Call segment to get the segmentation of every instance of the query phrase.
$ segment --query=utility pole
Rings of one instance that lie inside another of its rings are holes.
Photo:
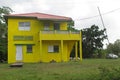
[[[105,26],[101,13],[99,7],[97,7],[98,9],[101,20],[102,24],[104,28],[105,29],[107,29],[105,27]],[[105,30],[106,36],[107,34],[107,38],[108,44],[110,43],[108,38],[107,31],[108,30]]]

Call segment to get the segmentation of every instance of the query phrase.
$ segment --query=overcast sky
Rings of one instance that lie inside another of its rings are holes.
[[[64,16],[71,17],[75,22],[75,28],[80,29],[87,28],[94,24],[99,26],[102,30],[103,28],[103,27],[99,16],[98,17],[94,17],[92,16],[94,16],[99,15],[98,8],[97,7],[99,6],[101,13],[108,13],[104,15],[102,15],[104,22],[105,26],[107,29],[109,41],[112,43],[117,39],[120,39],[120,6],[120,0],[0,0],[0,6],[6,6],[11,7],[15,14],[16,13],[25,13],[38,12],[52,14]],[[89,19],[84,19],[89,17],[93,17]]]

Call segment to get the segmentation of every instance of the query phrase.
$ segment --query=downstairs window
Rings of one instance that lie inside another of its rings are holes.
[[[32,45],[27,45],[27,53],[32,53]]]
[[[57,45],[52,45],[48,46],[48,52],[53,53],[58,53],[59,51],[59,46]]]

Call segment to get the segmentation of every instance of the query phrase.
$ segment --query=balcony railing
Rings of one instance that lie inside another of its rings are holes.
[[[55,31],[49,30],[51,31],[40,31],[39,36],[41,40],[80,40],[80,33],[81,35],[80,31],[73,31],[61,30],[57,31],[59,30],[53,30]]]

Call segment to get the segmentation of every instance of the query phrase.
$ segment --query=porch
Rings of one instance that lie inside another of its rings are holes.
[[[40,49],[40,53],[44,53],[42,52],[44,51],[42,50],[46,48],[43,47],[43,45],[47,44],[49,47],[49,45],[53,45],[57,40],[59,43],[60,48],[58,49],[60,49],[60,53],[61,59],[59,60],[63,61],[61,60],[66,60],[64,59],[62,58],[66,55],[65,54],[67,55],[66,58],[68,59],[65,59],[68,61],[69,56],[67,56],[70,55],[70,51],[71,51],[74,44],[75,44],[75,46],[76,50],[75,48],[76,61],[78,58],[78,51],[77,53],[78,47],[77,48],[78,44],[80,47],[79,46],[80,50],[79,48],[80,57],[79,55],[80,59],[81,62],[82,60],[82,37],[81,33],[82,35],[81,31],[64,31],[66,30],[62,31],[64,30],[56,31],[57,30],[53,31],[40,31],[39,35]],[[67,48],[65,50],[65,43],[66,45]],[[44,50],[45,51],[47,51],[47,47],[46,50]],[[46,53],[48,52],[43,52]],[[77,43],[79,42],[79,44]],[[41,55],[43,54],[39,54]],[[67,50],[69,51],[66,51]]]

